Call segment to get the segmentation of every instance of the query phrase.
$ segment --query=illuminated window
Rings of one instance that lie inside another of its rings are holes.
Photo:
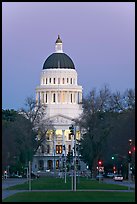
[[[62,145],[56,145],[56,154],[62,154]]]
[[[59,167],[59,160],[56,160],[56,169],[60,168]]]

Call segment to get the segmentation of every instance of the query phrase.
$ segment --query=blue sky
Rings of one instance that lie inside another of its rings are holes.
[[[63,51],[70,56],[74,63],[78,74],[78,83],[83,86],[83,94],[85,95],[89,93],[92,88],[100,89],[104,84],[108,84],[112,92],[119,91],[123,92],[128,88],[135,88],[135,2],[3,2],[2,5],[2,109],[10,109],[12,108],[16,110],[24,106],[25,98],[29,96],[35,96],[35,87],[40,84],[40,77],[43,64],[47,57],[55,51],[55,42],[59,33],[63,43]]]

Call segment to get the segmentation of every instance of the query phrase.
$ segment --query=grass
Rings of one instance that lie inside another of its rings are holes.
[[[104,190],[127,190],[128,188],[129,187],[119,185],[117,184],[108,184],[101,182],[100,184],[98,181],[80,177],[79,184],[77,180],[77,190],[87,190],[87,191],[80,191],[72,192],[74,191],[54,192],[30,192],[25,192],[19,193],[9,196],[9,197],[2,200],[4,202],[135,202],[135,193],[133,192],[116,192],[92,191],[88,191],[94,189],[99,190],[97,189]],[[64,182],[64,178],[44,177],[40,177],[39,179],[35,179],[31,181],[32,190],[71,190],[71,177],[67,177],[67,183]],[[27,182],[23,184],[21,184],[7,188],[7,189],[12,190],[28,190],[29,186]]]
[[[41,177],[41,178],[33,180],[32,180],[31,184],[32,190],[71,190],[71,178],[69,177],[68,176],[67,181],[65,184],[63,178],[45,177]],[[100,189],[123,190],[127,190],[128,188],[129,187],[119,185],[117,184],[108,184],[101,182],[100,184],[98,181],[84,178],[80,178],[80,182],[77,181],[77,189],[82,189],[86,190],[91,189]],[[6,189],[13,190],[28,190],[29,186],[27,182],[26,183],[17,185],[16,186],[12,186]]]
[[[79,192],[77,191],[75,192],[30,192],[18,193],[13,195],[9,197],[4,199],[3,202],[135,202],[135,194],[131,192],[92,192],[86,191],[88,192],[83,191]]]

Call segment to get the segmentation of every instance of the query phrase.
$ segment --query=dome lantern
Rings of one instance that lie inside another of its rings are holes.
[[[55,43],[55,52],[58,53],[63,53],[62,45],[62,41],[60,37],[60,35],[58,35],[58,37]]]

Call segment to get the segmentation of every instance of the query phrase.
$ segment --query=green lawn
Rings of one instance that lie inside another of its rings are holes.
[[[66,192],[28,192],[18,193],[4,199],[3,202],[134,202],[135,200],[135,193],[133,192],[101,192],[93,191],[95,192],[87,191],[78,191],[74,192],[68,191],[69,192],[64,191]],[[41,178],[32,180],[32,190],[71,190],[71,177],[67,177],[67,183],[64,182],[64,178],[44,177],[39,177]],[[82,189],[86,190],[91,189],[122,190],[127,190],[127,187],[118,185],[119,184],[108,184],[101,182],[100,184],[98,181],[85,178],[80,178],[79,182],[79,184],[77,179],[77,189],[81,190]],[[13,189],[21,190],[25,189],[28,190],[29,186],[27,182],[26,183],[10,187],[8,189],[12,190]]]
[[[2,201],[5,202],[135,202],[135,193],[129,192],[88,192],[83,192],[85,191],[80,192],[76,191],[77,192],[30,192],[18,193],[7,198]]]
[[[62,178],[46,177],[42,177],[38,179],[36,179],[31,182],[32,190],[67,190],[71,190],[71,179],[69,176],[67,179],[67,183],[64,183],[64,179]],[[129,187],[123,186],[122,186],[115,184],[108,184],[101,182],[100,184],[98,181],[84,178],[80,178],[80,182],[77,181],[77,189],[85,189],[83,190],[90,189],[104,189],[121,190],[127,190],[128,188]],[[23,183],[25,184],[22,184],[10,187],[7,189],[16,190],[14,189],[21,190],[28,190],[29,187],[28,183]]]

